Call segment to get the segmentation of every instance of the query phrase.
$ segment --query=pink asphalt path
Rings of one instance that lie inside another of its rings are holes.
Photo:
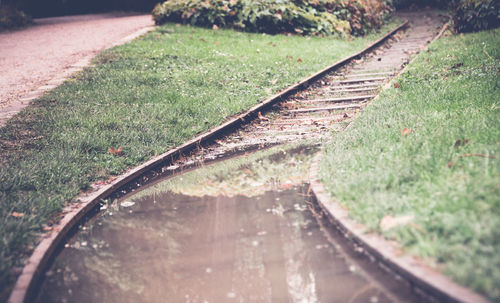
[[[151,15],[145,14],[110,13],[106,14],[85,15],[36,19],[34,26],[21,30],[0,33],[0,111],[11,106],[24,96],[35,91],[42,86],[47,85],[49,81],[60,75],[70,71],[71,66],[86,58],[97,55],[100,51],[113,45],[130,35],[140,30],[154,25]]]

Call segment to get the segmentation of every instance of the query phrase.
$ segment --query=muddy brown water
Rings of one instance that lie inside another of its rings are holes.
[[[423,302],[423,298],[416,295],[408,286],[382,270],[362,254],[353,252],[350,246],[326,219],[308,194],[307,171],[313,148],[277,148],[224,161],[169,178],[108,204],[102,204],[102,211],[90,219],[68,240],[48,271],[40,290],[37,302],[374,302]]]

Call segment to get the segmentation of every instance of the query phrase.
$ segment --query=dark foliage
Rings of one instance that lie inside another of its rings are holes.
[[[461,0],[453,2],[453,21],[454,27],[457,32],[471,32],[499,27],[500,25],[500,1],[496,0]]]
[[[0,30],[13,29],[23,27],[32,23],[31,17],[23,12],[9,5],[10,6],[4,6],[0,7]]]
[[[412,7],[417,7],[421,8],[426,7],[432,7],[445,8],[449,5],[450,1],[446,0],[393,0],[394,7],[398,9],[406,9]]]
[[[188,23],[194,25],[208,27],[215,25],[219,27],[229,27],[252,32],[278,33],[289,32],[307,35],[311,34],[315,35],[319,34],[360,35],[364,34],[371,29],[380,27],[385,19],[391,12],[391,6],[384,1],[378,0],[347,1],[337,0],[259,0],[255,1],[243,0],[168,0],[156,6],[152,13],[157,24],[168,22]]]
[[[440,0],[393,0],[394,6],[399,9],[403,9],[415,7],[431,7],[446,8],[450,10],[452,16],[454,28],[456,32],[471,32],[495,28],[500,26],[500,0],[454,0],[450,1]]]

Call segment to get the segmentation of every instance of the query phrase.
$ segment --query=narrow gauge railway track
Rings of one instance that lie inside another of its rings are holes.
[[[408,13],[403,16],[409,19],[411,25],[407,31],[399,34],[364,57],[328,74],[310,85],[307,89],[296,93],[282,102],[275,104],[269,111],[260,113],[255,120],[244,125],[235,132],[217,141],[217,144],[206,147],[189,159],[174,164],[168,169],[174,169],[187,163],[191,164],[224,157],[230,151],[244,151],[262,147],[304,140],[316,140],[320,142],[328,138],[332,131],[342,131],[355,117],[379,92],[392,78],[400,72],[409,61],[411,57],[426,47],[438,33],[443,23],[442,19]]]
[[[36,284],[57,246],[68,232],[103,198],[119,196],[151,181],[184,169],[234,154],[274,145],[305,140],[315,140],[319,142],[326,139],[332,130],[342,131],[391,78],[399,72],[413,55],[425,47],[436,35],[443,22],[443,18],[427,13],[423,17],[421,13],[407,13],[401,16],[408,19],[411,25],[406,32],[401,33],[399,28],[379,41],[364,52],[362,59],[357,55],[350,58],[351,63],[340,62],[341,67],[320,78],[324,72],[319,73],[303,83],[282,93],[287,98],[281,102],[268,102],[274,104],[264,112],[253,112],[245,117],[257,116],[255,120],[227,123],[199,140],[191,141],[177,149],[164,155],[161,159],[154,159],[119,178],[112,184],[102,189],[96,186],[96,192],[82,198],[80,204],[69,206],[60,224],[54,228],[54,232],[48,235],[37,248],[24,269],[8,302],[27,302],[34,294]],[[203,140],[208,144],[194,149],[190,146]],[[193,150],[190,155],[182,156],[184,150]],[[235,126],[241,126],[231,133],[226,133]],[[299,87],[308,87],[300,92]]]

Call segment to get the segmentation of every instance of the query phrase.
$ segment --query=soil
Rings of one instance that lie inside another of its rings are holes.
[[[94,56],[102,50],[111,46],[125,37],[141,29],[154,25],[150,14],[110,13],[104,14],[85,15],[36,19],[34,26],[21,30],[0,33],[0,109],[8,107],[27,94],[32,92],[41,86],[47,85],[49,81],[58,75],[65,73],[70,67],[86,57]]]

